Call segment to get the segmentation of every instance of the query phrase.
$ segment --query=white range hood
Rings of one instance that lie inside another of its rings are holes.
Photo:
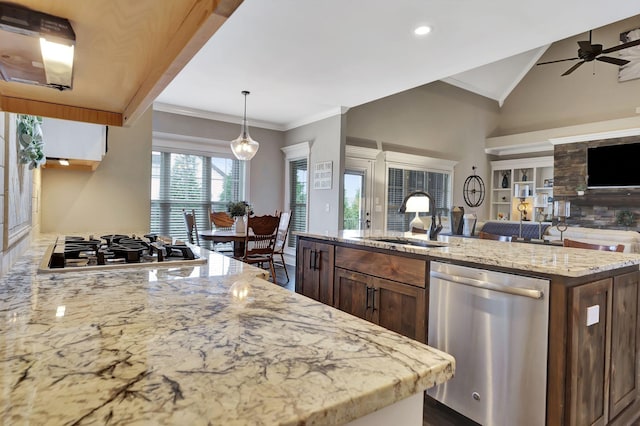
[[[97,168],[107,151],[107,126],[88,123],[49,118],[45,117],[42,124],[44,150],[47,161],[45,168],[65,168],[91,171]],[[62,165],[59,160],[68,160],[69,166]]]

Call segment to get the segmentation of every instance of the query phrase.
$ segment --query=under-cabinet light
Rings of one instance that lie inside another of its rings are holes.
[[[61,166],[69,166],[69,161],[65,159],[59,159],[58,161]]]

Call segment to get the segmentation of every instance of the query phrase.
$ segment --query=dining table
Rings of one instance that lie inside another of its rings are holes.
[[[233,253],[235,258],[241,258],[244,254],[246,232],[237,232],[233,230],[220,230],[212,229],[210,230],[203,230],[198,233],[200,239],[207,241],[212,241],[214,244],[219,243],[233,242]]]

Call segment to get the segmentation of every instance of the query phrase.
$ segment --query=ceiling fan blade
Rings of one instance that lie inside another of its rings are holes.
[[[584,61],[582,61],[574,65],[564,73],[561,75],[564,76],[571,74],[574,71],[584,63],[586,62]]]
[[[640,39],[636,40],[635,40],[616,46],[602,50],[602,54],[610,53],[613,52],[640,45]]]
[[[554,63],[568,61],[578,60],[581,59],[577,57],[575,58],[570,58],[558,60],[551,61],[538,63],[535,65],[541,65]]]
[[[579,48],[584,52],[591,52],[592,50],[592,44],[588,41],[578,41]]]
[[[630,61],[612,57],[604,56],[600,56],[596,58],[596,60],[616,65],[621,66],[628,64]]]

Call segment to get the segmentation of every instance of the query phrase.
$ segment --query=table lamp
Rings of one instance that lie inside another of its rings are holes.
[[[553,215],[558,218],[558,222],[556,225],[556,227],[560,233],[560,241],[563,241],[563,232],[567,230],[568,226],[566,223],[566,218],[570,217],[570,213],[571,209],[570,205],[570,201],[562,200],[558,200],[553,202]]]
[[[421,212],[428,212],[430,209],[430,199],[425,196],[413,196],[408,199],[406,203],[406,212],[415,212],[415,217],[410,223],[410,230],[414,228],[420,229],[424,229],[424,222],[420,219],[419,214]]]
[[[544,210],[548,204],[547,195],[543,193],[536,195],[534,199],[534,208],[537,210],[538,214],[539,235],[539,239],[542,239],[542,233],[541,226],[542,218],[542,214]]]

